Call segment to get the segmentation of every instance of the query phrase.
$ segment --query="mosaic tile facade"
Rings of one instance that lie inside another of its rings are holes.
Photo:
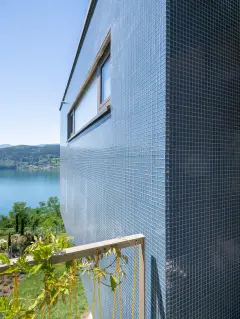
[[[166,191],[168,195],[168,207],[166,211],[166,222],[168,231],[166,247],[167,277],[167,318],[221,319],[240,318],[240,144],[240,4],[239,0],[207,1],[178,0],[168,2],[168,28],[167,53],[168,57],[167,112],[167,165],[169,172],[169,180]]]
[[[165,56],[166,24],[165,20],[166,10],[165,0],[142,1],[136,0],[99,0],[96,5],[65,100],[71,104],[64,104],[61,113],[61,197],[62,211],[68,233],[76,238],[76,243],[88,243],[130,234],[143,233],[147,236],[146,253],[146,291],[147,297],[146,304],[147,318],[158,318],[158,307],[163,312],[165,300],[165,137],[165,87],[166,69]],[[67,113],[109,29],[111,29],[111,68],[112,74],[111,89],[111,112],[66,145],[67,130],[66,126]],[[131,318],[132,269],[133,250],[129,248],[130,261],[128,279],[123,288],[124,318]],[[102,306],[105,319],[112,318],[112,294],[104,289]],[[84,282],[90,304],[92,299],[92,286],[87,280]],[[151,295],[155,297],[151,305]],[[136,311],[138,306],[136,301]]]
[[[240,317],[240,219],[238,209],[240,205],[240,98],[239,88],[240,82],[239,62],[240,58],[240,3],[236,0],[165,0],[98,0],[89,25],[65,99],[70,104],[64,104],[61,110],[61,208],[67,230],[78,244],[92,242],[142,232],[146,237],[146,319],[236,319]],[[109,29],[111,29],[111,66],[112,76],[111,111],[70,142],[66,144],[67,134],[67,114]],[[130,318],[132,282],[132,249],[125,251],[130,257],[128,280],[123,287],[124,318]],[[108,290],[104,289],[102,302],[104,319],[111,318],[112,298]],[[92,287],[90,282],[83,280],[90,304],[92,296]]]

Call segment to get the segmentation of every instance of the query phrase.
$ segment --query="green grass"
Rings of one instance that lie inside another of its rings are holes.
[[[43,288],[44,285],[43,280],[43,274],[37,274],[30,277],[25,277],[25,279],[20,283],[19,288],[19,297],[27,299],[33,299],[37,297]],[[62,303],[61,297],[58,302],[51,312],[51,319],[67,319],[69,311],[69,298],[68,296],[66,304]],[[81,282],[79,282],[79,276],[78,278],[77,292],[78,298],[78,309],[79,317],[83,314],[88,310],[88,306],[87,301],[85,295],[83,286]],[[56,267],[56,272],[64,272],[64,264],[57,264]],[[71,318],[75,318],[75,312],[73,309]],[[39,314],[39,316],[35,318],[42,318]],[[47,319],[47,314],[46,317]]]

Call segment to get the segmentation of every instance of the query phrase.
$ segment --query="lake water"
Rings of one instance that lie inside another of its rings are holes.
[[[26,201],[28,206],[36,207],[40,201],[45,201],[51,196],[59,196],[60,192],[60,182],[59,171],[57,170],[26,171],[4,170],[0,170],[0,214],[7,214],[11,209],[14,202],[19,201]]]

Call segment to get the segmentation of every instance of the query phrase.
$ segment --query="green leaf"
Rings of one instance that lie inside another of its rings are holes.
[[[112,291],[115,291],[117,285],[117,281],[115,277],[111,275],[110,278],[110,283]]]
[[[10,260],[8,256],[6,254],[0,253],[0,261],[3,265],[4,264],[10,265]]]
[[[35,265],[32,267],[31,268],[29,272],[30,276],[31,275],[35,274],[39,272],[42,266],[41,262],[40,264],[36,265]]]
[[[35,300],[33,304],[28,308],[28,311],[32,311],[38,306],[39,300],[37,300],[39,299]]]

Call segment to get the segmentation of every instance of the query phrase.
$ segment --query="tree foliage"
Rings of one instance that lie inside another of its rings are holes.
[[[22,236],[24,233],[24,227],[25,221],[27,217],[27,212],[28,208],[27,207],[27,203],[22,201],[23,202],[15,202],[13,206],[11,211],[9,213],[10,218],[14,218],[15,220],[15,232],[18,233],[19,231],[19,224]]]
[[[39,202],[39,205],[35,208],[28,207],[26,202],[18,202],[14,203],[11,211],[10,211],[8,216],[1,216],[0,224],[0,228],[4,229],[14,227],[16,233],[20,233],[22,235],[25,233],[26,229],[32,232],[33,234],[39,232],[41,233],[42,231],[47,229],[53,232],[64,231],[64,224],[61,215],[60,209],[60,205],[58,197],[50,197],[47,202]]]

